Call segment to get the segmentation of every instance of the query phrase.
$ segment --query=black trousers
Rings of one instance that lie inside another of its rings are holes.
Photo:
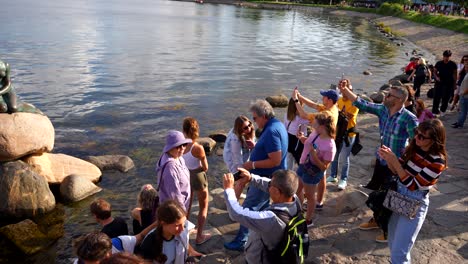
[[[434,114],[439,114],[440,112],[444,112],[447,110],[450,97],[453,96],[454,91],[454,87],[453,83],[437,82],[436,83],[434,87],[434,94],[432,112]],[[440,106],[440,111],[439,108],[439,104]]]
[[[420,97],[420,88],[422,84],[424,84],[426,79],[425,76],[421,76],[423,77],[415,77],[414,79],[413,88],[415,92],[415,97],[418,98]]]
[[[379,159],[376,159],[376,162],[374,170],[372,177],[370,181],[365,187],[369,189],[374,190],[387,189],[389,186],[392,180],[393,174],[386,164],[385,165],[381,163]]]

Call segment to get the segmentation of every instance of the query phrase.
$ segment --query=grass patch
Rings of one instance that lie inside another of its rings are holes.
[[[246,2],[252,2],[261,4],[295,5],[327,8],[328,8],[367,13],[373,13],[388,16],[392,16],[397,17],[418,23],[429,25],[440,28],[448,29],[457,32],[468,34],[468,21],[467,19],[450,16],[430,14],[425,14],[413,11],[404,12],[402,5],[394,3],[384,3],[378,9],[370,8],[339,6],[334,6],[319,4],[311,4],[290,2],[260,1],[257,0],[253,1],[251,0]]]

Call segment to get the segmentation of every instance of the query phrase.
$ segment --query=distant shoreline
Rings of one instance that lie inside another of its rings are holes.
[[[387,16],[383,16],[373,13],[367,13],[329,8],[295,5],[281,4],[256,3],[230,0],[203,0],[204,3],[215,4],[225,4],[245,7],[265,9],[286,10],[301,10],[309,12],[327,12],[337,16],[341,15],[361,17],[384,23],[387,26],[391,27],[393,31],[397,32],[402,35],[404,39],[432,53],[436,58],[436,60],[442,59],[442,55],[443,51],[448,49],[452,51],[452,60],[458,63],[463,55],[468,54],[468,35],[466,34],[422,24],[395,17]],[[195,2],[194,0],[182,0],[180,1]]]

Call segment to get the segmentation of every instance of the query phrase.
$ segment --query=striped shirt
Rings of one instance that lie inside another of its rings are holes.
[[[408,139],[414,137],[414,131],[418,124],[417,117],[412,113],[403,107],[397,112],[391,116],[388,108],[382,104],[377,104],[369,102],[359,97],[353,104],[361,110],[379,116],[379,130],[382,141],[381,143],[386,146],[391,148],[392,152],[398,157],[402,155],[408,142]]]
[[[424,150],[418,149],[413,157],[405,164],[402,165],[406,173],[405,177],[400,177],[400,182],[405,185],[408,189],[412,191],[417,190],[429,190],[438,180],[440,175],[445,168],[445,160],[439,155],[429,155]],[[400,157],[400,162],[404,162],[403,161]]]

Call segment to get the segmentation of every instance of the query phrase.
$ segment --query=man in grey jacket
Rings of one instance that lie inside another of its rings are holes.
[[[251,174],[246,169],[238,168],[241,172],[241,179],[236,183],[244,186],[249,182],[253,186],[270,194],[272,202],[271,206],[264,211],[252,211],[247,208],[243,208],[239,203],[236,197],[234,189],[234,179],[231,173],[225,174],[223,179],[224,193],[228,211],[232,220],[236,221],[252,230],[248,238],[245,248],[245,256],[247,263],[269,263],[267,259],[267,253],[265,250],[265,246],[270,250],[274,249],[282,239],[284,229],[286,225],[283,221],[276,216],[272,209],[277,210],[286,211],[290,216],[294,216],[301,211],[301,206],[299,200],[295,194],[298,186],[298,178],[295,172],[288,170],[278,170],[273,173],[271,179]]]

